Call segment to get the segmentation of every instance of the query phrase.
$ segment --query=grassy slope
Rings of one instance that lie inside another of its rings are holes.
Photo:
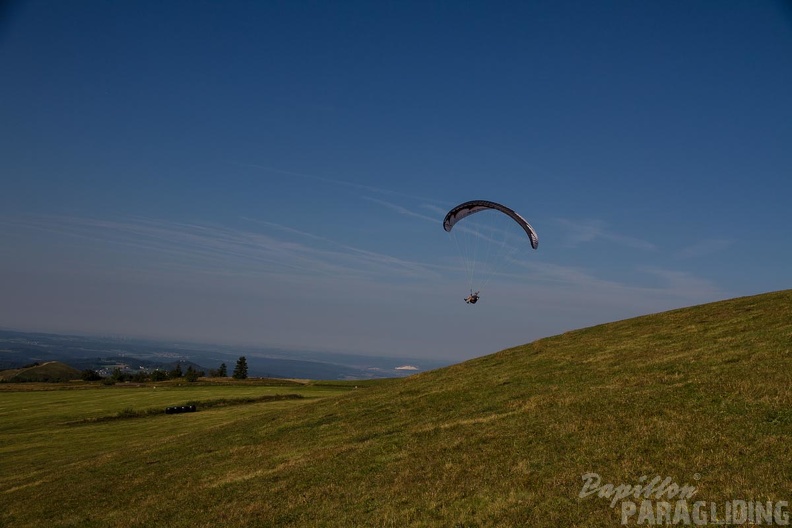
[[[301,405],[257,404],[241,415],[234,408],[170,417],[154,417],[119,423],[52,429],[66,440],[78,433],[101,455],[85,459],[47,444],[46,460],[33,457],[18,478],[0,479],[0,501],[7,502],[0,519],[16,526],[55,525],[104,526],[615,526],[619,513],[600,497],[578,498],[584,472],[597,471],[605,483],[636,483],[641,475],[672,477],[676,483],[699,486],[697,500],[792,500],[792,290],[685,309],[579,330],[411,378],[386,381],[340,395]],[[0,448],[0,472],[4,476],[21,453]],[[122,427],[128,442],[116,441]]]
[[[52,361],[38,365],[21,369],[16,369],[0,371],[0,379],[11,381],[22,381],[29,382],[55,380],[59,380],[63,381],[81,378],[81,372],[73,367],[57,361]]]

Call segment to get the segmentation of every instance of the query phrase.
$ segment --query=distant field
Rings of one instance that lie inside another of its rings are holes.
[[[355,385],[339,382],[323,386],[277,380],[267,382],[181,383],[120,384],[110,387],[79,382],[59,384],[0,384],[0,506],[0,526],[41,526],[46,517],[48,525],[83,525],[79,519],[51,517],[40,510],[49,507],[69,509],[79,502],[88,507],[94,496],[81,494],[65,500],[75,484],[79,490],[85,482],[72,482],[69,475],[81,475],[77,481],[82,481],[86,474],[99,485],[101,495],[111,492],[112,483],[123,478],[129,463],[142,467],[168,465],[161,456],[190,468],[193,457],[200,457],[200,452],[194,452],[194,438],[251,418],[264,423],[285,409],[310,403],[322,398],[334,397],[354,389]],[[150,416],[93,423],[83,421],[104,417],[110,417],[130,411],[163,410],[168,406],[183,405],[191,402],[197,403],[198,412],[185,414]],[[236,401],[268,395],[298,395],[302,398],[201,409],[201,402]],[[19,513],[10,515],[7,500],[21,490],[29,497],[24,508],[18,501],[13,509]],[[200,447],[211,451],[211,441]],[[98,521],[95,526],[107,526],[106,521]],[[51,502],[60,495],[64,502]]]
[[[168,382],[137,384],[132,383],[103,386],[97,383],[45,384],[0,384],[0,421],[3,425],[0,438],[9,432],[22,431],[38,434],[41,428],[88,419],[108,416],[127,410],[163,409],[168,406],[184,405],[193,402],[210,401],[225,399],[231,400],[278,394],[282,395],[293,394],[309,399],[327,396],[349,391],[350,385],[318,386],[296,383],[288,384],[275,380],[266,384],[255,384],[250,382],[232,383],[177,383]],[[235,414],[245,414],[245,410],[236,409]],[[293,405],[302,402],[287,402]]]
[[[621,506],[597,495],[580,498],[584,474],[597,472],[605,483],[629,485],[657,477],[697,488],[695,499],[721,505],[718,519],[709,516],[707,524],[724,526],[724,502],[736,500],[785,503],[772,522],[778,526],[792,498],[792,290],[656,314],[575,331],[408,378],[365,382],[287,385],[230,384],[93,388],[82,390],[0,391],[0,526],[19,527],[397,527],[619,527]],[[189,414],[153,416],[71,425],[76,420],[195,401],[274,394],[301,393],[304,399],[215,407]]]

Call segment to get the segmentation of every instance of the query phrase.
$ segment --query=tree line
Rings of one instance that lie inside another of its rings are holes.
[[[82,371],[82,379],[86,381],[95,381],[102,380],[108,383],[128,382],[164,381],[169,380],[182,379],[189,382],[193,382],[206,375],[205,371],[200,371],[189,365],[185,372],[179,362],[175,367],[169,371],[157,369],[150,372],[124,372],[118,366],[114,369],[109,377],[104,377],[92,369],[86,369]],[[232,375],[233,379],[248,379],[248,368],[245,356],[241,356],[237,361]],[[228,377],[227,367],[224,362],[216,369],[210,369],[207,377],[219,378]]]

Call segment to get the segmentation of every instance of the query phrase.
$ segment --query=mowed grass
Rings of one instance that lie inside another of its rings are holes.
[[[180,439],[226,427],[251,416],[262,417],[321,398],[332,397],[353,389],[354,385],[340,383],[326,386],[277,380],[259,382],[183,383],[165,382],[106,386],[76,382],[60,384],[4,384],[0,388],[0,526],[17,525],[37,526],[46,521],[36,511],[40,505],[60,509],[59,505],[77,502],[92,509],[94,497],[79,494],[83,483],[73,482],[71,477],[95,479],[103,494],[109,493],[122,473],[115,472],[117,461],[135,459],[145,453],[175,450],[174,462],[189,459],[193,454],[181,450]],[[165,416],[165,407],[195,403],[199,412]],[[161,411],[161,415],[112,420],[106,423],[95,420],[154,410]],[[34,491],[30,504],[8,502],[16,492],[28,489]],[[160,460],[139,459],[144,466],[164,467]],[[18,522],[10,511],[19,507],[26,512]],[[250,400],[279,396],[285,399],[246,403]],[[57,501],[60,491],[70,497],[63,502]],[[53,496],[51,485],[59,489]],[[217,406],[218,402],[225,402],[227,406]]]
[[[620,510],[603,497],[578,498],[584,473],[597,472],[605,483],[636,484],[644,474],[698,487],[695,500],[722,502],[727,500],[792,501],[792,290],[678,310],[570,332],[443,369],[397,380],[388,380],[314,400],[261,403],[195,413],[74,426],[37,422],[44,437],[37,456],[3,435],[0,481],[1,522],[17,526],[613,526],[620,522]],[[79,446],[70,446],[79,434]]]

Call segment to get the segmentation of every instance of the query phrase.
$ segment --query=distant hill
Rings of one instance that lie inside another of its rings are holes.
[[[81,378],[81,371],[74,368],[61,362],[55,361],[51,361],[23,368],[6,370],[0,371],[0,380],[8,382],[42,382],[65,381],[73,380]]]
[[[240,355],[246,357],[250,376],[313,379],[363,379],[407,376],[416,372],[397,369],[401,364],[417,365],[417,371],[428,370],[447,365],[447,361],[398,357],[384,357],[304,350],[294,350],[228,345],[165,342],[152,340],[94,336],[82,336],[21,332],[0,329],[0,369],[11,369],[34,362],[61,361],[81,370],[92,369],[107,376],[116,367],[134,372],[143,369],[172,369],[178,361],[184,370],[189,365],[207,373],[225,363],[230,373]]]

